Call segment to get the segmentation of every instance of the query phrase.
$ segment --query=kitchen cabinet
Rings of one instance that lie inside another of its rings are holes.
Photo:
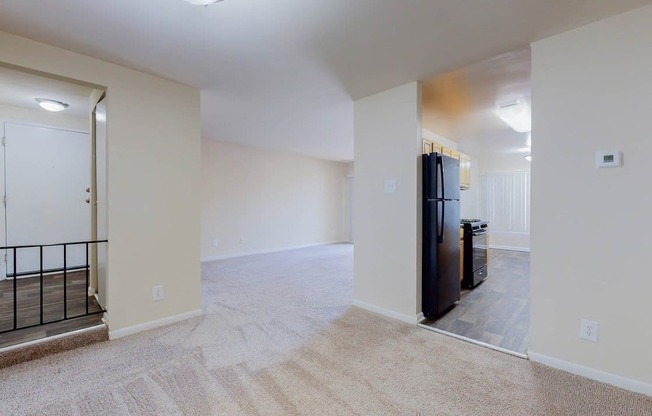
[[[446,156],[453,157],[453,150],[449,149],[450,148],[443,147],[441,153],[442,154]]]
[[[471,161],[469,156],[463,154],[459,154],[460,166],[460,187],[462,190],[466,190],[470,188],[471,182]]]
[[[435,143],[428,141],[424,140],[423,143],[423,154],[428,154],[433,153],[433,144]]]
[[[460,189],[465,190],[469,189],[471,185],[471,161],[469,156],[446,147],[430,140],[423,139],[423,154],[438,153],[451,157],[460,161]]]

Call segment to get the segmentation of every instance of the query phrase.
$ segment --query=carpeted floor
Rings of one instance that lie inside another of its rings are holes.
[[[336,245],[208,263],[203,266],[203,317],[107,343],[95,345],[0,370],[0,414],[109,415],[539,415],[652,415],[652,398],[631,393],[440,335],[417,327],[384,318],[351,306],[352,276],[352,245]]]

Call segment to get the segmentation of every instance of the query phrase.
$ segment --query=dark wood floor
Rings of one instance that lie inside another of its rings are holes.
[[[47,325],[4,333],[0,335],[0,348],[53,335],[93,326],[101,323],[102,313],[62,322],[52,323]],[[17,291],[17,327],[21,328],[40,324],[40,280],[37,276],[27,278],[20,278],[16,281]],[[84,271],[68,272],[66,285],[67,303],[67,317],[71,318],[86,314],[86,301],[89,301],[89,312],[96,312],[102,309],[94,297],[87,297],[86,279]],[[63,274],[44,276],[43,297],[43,322],[46,323],[60,320],[64,318]],[[13,280],[8,279],[0,282],[0,332],[13,329],[14,317]]]
[[[473,290],[463,291],[461,300],[457,306],[435,322],[427,322],[426,325],[496,346],[521,353],[526,353],[529,341],[530,306],[529,301],[530,282],[529,253],[491,249],[488,268],[488,278]]]

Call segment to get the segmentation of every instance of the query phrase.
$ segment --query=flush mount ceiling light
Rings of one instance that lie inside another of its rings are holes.
[[[65,103],[58,101],[42,98],[36,98],[35,100],[38,102],[39,106],[48,111],[55,112],[60,112],[65,110],[69,105]]]
[[[194,5],[208,6],[208,5],[224,1],[225,0],[184,0],[187,2]]]
[[[500,106],[496,111],[497,115],[511,127],[511,128],[520,133],[526,133],[531,131],[531,112],[528,104],[519,99],[516,102]]]

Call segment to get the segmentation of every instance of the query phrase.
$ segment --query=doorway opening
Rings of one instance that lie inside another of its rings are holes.
[[[428,275],[434,279],[457,280],[456,295],[441,313],[431,314],[419,326],[526,358],[529,343],[530,301],[529,245],[530,237],[530,174],[531,148],[530,49],[525,49],[498,56],[476,64],[434,77],[423,82],[422,99],[422,117],[424,153],[433,153],[455,160],[459,168],[459,186],[460,228],[459,243],[450,241],[446,248],[435,247],[438,263],[455,262],[460,275],[451,277],[435,270]]]
[[[0,205],[0,290],[3,301],[0,311],[0,348],[101,324],[106,304],[97,289],[106,285],[106,275],[98,265],[106,262],[106,227],[97,225],[106,221],[105,205],[98,202],[105,201],[106,177],[106,139],[105,112],[101,123],[97,122],[98,101],[106,95],[103,87],[80,83],[0,63],[0,131],[2,135],[2,147],[0,151],[0,191],[3,199]]]

